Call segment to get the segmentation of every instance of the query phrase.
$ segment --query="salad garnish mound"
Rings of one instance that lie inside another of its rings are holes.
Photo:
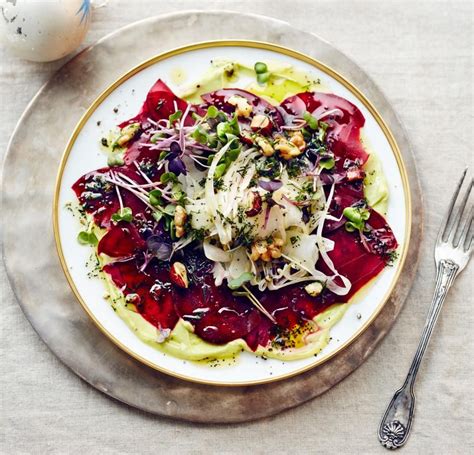
[[[243,89],[225,88],[202,95],[200,103],[191,103],[175,95],[162,80],[158,80],[149,92],[138,115],[120,124],[117,134],[101,141],[109,150],[108,166],[87,173],[74,184],[73,189],[89,221],[86,229],[79,234],[79,242],[93,245],[108,282],[114,308],[144,340],[178,356],[195,360],[224,357],[244,349],[266,356],[296,358],[317,354],[324,346],[321,336],[328,338],[327,328],[342,315],[341,309],[359,289],[379,274],[395,255],[397,242],[383,215],[370,206],[366,196],[368,154],[361,142],[360,131],[366,120],[355,104],[334,94],[306,91],[286,98],[279,105]],[[260,61],[255,67],[257,74],[267,74],[262,68]]]

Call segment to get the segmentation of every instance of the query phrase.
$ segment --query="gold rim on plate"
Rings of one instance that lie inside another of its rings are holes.
[[[262,384],[282,380],[295,376],[311,369],[329,360],[348,346],[360,335],[365,331],[378,315],[389,298],[397,282],[404,265],[410,241],[411,227],[411,194],[406,169],[397,143],[392,133],[376,109],[360,90],[339,73],[323,63],[312,57],[286,47],[265,42],[245,40],[213,40],[194,44],[181,47],[162,53],[147,60],[134,67],[109,86],[97,97],[78,122],[69,140],[62,157],[56,179],[53,203],[53,227],[56,247],[64,274],[74,294],[83,308],[98,328],[116,345],[135,359],[154,369],[180,379],[202,384],[224,386],[242,386]],[[292,57],[315,67],[339,82],[358,98],[375,119],[388,141],[396,160],[402,180],[405,199],[405,213],[406,217],[405,234],[405,239],[398,263],[398,268],[388,290],[371,316],[349,339],[334,351],[295,371],[278,376],[258,380],[238,382],[226,382],[203,380],[177,373],[162,367],[152,362],[131,350],[103,327],[88,307],[79,292],[69,272],[63,253],[59,230],[59,197],[64,169],[74,144],[84,125],[100,104],[120,85],[144,69],[156,63],[174,56],[197,50],[205,49],[214,47],[244,47],[268,50]]]

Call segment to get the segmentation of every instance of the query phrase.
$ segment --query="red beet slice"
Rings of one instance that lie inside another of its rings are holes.
[[[326,111],[338,109],[343,113],[343,117],[325,118],[321,120],[329,124],[327,131],[327,140],[335,156],[339,158],[338,169],[342,169],[346,159],[353,161],[358,160],[362,165],[368,159],[368,155],[360,142],[360,129],[364,126],[365,120],[362,114],[358,108],[347,100],[336,95],[316,92],[312,93],[304,92],[288,98],[281,103],[281,107],[287,112],[292,115],[302,116],[305,111],[312,113],[320,107],[324,107]]]
[[[336,298],[338,302],[346,302],[365,284],[380,273],[387,263],[388,258],[387,254],[395,250],[398,245],[392,230],[388,225],[384,217],[374,210],[370,208],[370,217],[367,223],[369,232],[362,235],[367,235],[366,242],[370,250],[362,243],[359,232],[348,232],[342,227],[332,232],[326,233],[326,237],[334,241],[337,248],[328,253],[337,271],[348,278],[353,283],[348,295]],[[331,273],[320,258],[317,267],[327,274]],[[354,194],[342,190],[342,196],[348,203]]]
[[[349,207],[364,200],[364,195],[362,183],[342,183],[335,186],[333,197],[330,208],[330,214],[335,217],[340,218],[343,212],[344,208]],[[344,225],[347,220],[343,217],[340,221],[332,220],[325,221],[324,230],[325,233],[332,231],[339,228]],[[326,190],[327,194],[329,192],[327,188]]]
[[[144,284],[150,284],[149,276],[138,271],[134,260],[123,262],[117,262],[106,264],[103,269],[107,273],[111,276],[112,280],[119,289],[126,288],[127,293],[135,292],[138,288]]]
[[[163,81],[160,78],[153,86],[148,93],[145,101],[139,113],[135,117],[123,122],[118,126],[122,128],[127,125],[134,122],[147,123],[147,119],[150,118],[155,121],[162,119],[168,119],[170,115],[175,112],[175,102],[178,110],[185,111],[188,103],[175,95]],[[193,120],[190,116],[185,123],[188,124],[192,124]]]
[[[120,207],[115,190],[114,186],[105,182],[102,174],[107,172],[110,168],[104,168],[86,174],[79,179],[72,187],[81,205],[87,213],[93,214],[96,224],[101,227],[109,227],[111,215],[117,211]]]
[[[104,174],[108,173],[112,168],[115,173],[120,173],[130,178],[138,183],[145,183],[145,181],[139,173],[134,164],[124,166],[111,168],[103,168],[85,175],[80,178],[72,187],[78,198],[82,206],[86,211],[94,216],[94,219],[98,226],[106,228],[111,225],[111,216],[120,209],[120,205],[117,192],[115,185],[104,181]],[[122,188],[117,189],[121,194],[123,206],[131,208],[134,216],[138,215],[143,218],[150,219],[150,214],[146,212],[147,206],[138,198],[132,193]],[[153,181],[159,180],[159,175],[157,172],[156,176],[150,176]]]
[[[200,320],[195,323],[195,333],[208,342],[216,344],[223,344],[236,339],[243,338],[253,329],[258,326],[261,319],[260,315],[254,309],[243,303],[239,304],[233,303],[231,306],[222,306],[223,312],[214,311],[206,313]]]
[[[175,307],[178,315],[194,325],[196,334],[206,341],[217,344],[221,344],[238,338],[242,338],[259,324],[261,316],[248,300],[233,296],[230,290],[225,286],[216,287],[213,280],[212,275],[208,274],[203,281],[192,285],[187,289],[177,291],[175,297]]]
[[[141,304],[138,308],[140,312],[147,321],[159,328],[166,328],[173,329],[179,318],[174,309],[173,298],[172,293],[169,292],[163,293],[158,297],[153,295],[149,292],[145,290],[145,294],[141,296]]]
[[[110,228],[107,233],[103,236],[98,245],[98,252],[99,254],[103,253],[114,258],[123,258],[130,257],[139,251],[144,249],[145,245],[144,241],[140,236],[137,229],[132,223],[121,222],[120,223]]]
[[[110,275],[117,287],[123,291],[124,295],[134,294],[138,294],[139,298],[134,302],[139,312],[145,319],[158,328],[166,328],[173,329],[179,318],[174,308],[172,291],[167,286],[163,285],[167,276],[165,272],[158,273],[154,267],[149,267],[150,274],[139,271],[134,260],[124,262],[117,262],[105,265],[103,270]]]

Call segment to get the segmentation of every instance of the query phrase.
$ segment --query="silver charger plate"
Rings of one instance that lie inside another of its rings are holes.
[[[329,44],[312,34],[296,30],[288,24],[266,17],[247,15],[236,21],[236,13],[217,12],[186,12],[155,17],[128,26],[106,37],[71,60],[39,91],[22,116],[10,141],[4,165],[3,188],[3,209],[15,223],[3,223],[5,260],[12,287],[25,314],[42,339],[55,354],[78,375],[99,390],[121,401],[148,412],[192,421],[221,423],[245,421],[271,415],[320,395],[353,371],[366,359],[393,324],[412,285],[418,258],[418,247],[411,248],[401,275],[391,297],[371,326],[347,348],[321,366],[288,380],[250,387],[215,387],[186,382],[158,372],[134,360],[109,341],[96,327],[75,299],[64,277],[55,251],[51,215],[55,176],[64,147],[79,118],[98,95],[128,69],[157,54],[192,42],[222,39],[245,39],[271,42],[297,50],[323,62],[345,76],[366,95],[378,110],[391,130],[401,150],[409,174],[412,202],[412,222],[411,245],[419,245],[421,237],[421,197],[413,157],[408,139],[393,110],[375,85],[360,68]]]

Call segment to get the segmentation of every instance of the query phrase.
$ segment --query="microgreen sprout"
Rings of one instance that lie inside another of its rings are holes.
[[[82,245],[90,245],[95,246],[98,244],[98,240],[96,235],[92,232],[84,231],[80,231],[77,237],[78,242]]]
[[[170,115],[169,117],[169,121],[171,125],[172,125],[179,120],[180,120],[183,114],[184,113],[180,110],[177,110],[177,111]]]
[[[131,208],[127,207],[123,207],[111,216],[111,220],[115,222],[125,221],[130,223],[133,219],[133,214]]]
[[[243,284],[248,282],[252,280],[255,276],[255,275],[249,272],[243,272],[239,277],[229,280],[228,281],[228,287],[233,290],[236,290],[240,288]]]
[[[335,165],[335,161],[334,157],[328,157],[330,158],[325,158],[320,160],[319,162],[319,166],[323,169],[329,170],[333,168]]]
[[[156,189],[149,192],[149,200],[151,205],[155,206],[159,206],[162,205],[163,201],[162,196],[162,191],[158,189]]]
[[[318,128],[318,120],[314,117],[308,112],[303,113],[303,117],[307,124],[309,128],[313,130],[317,130]]]

